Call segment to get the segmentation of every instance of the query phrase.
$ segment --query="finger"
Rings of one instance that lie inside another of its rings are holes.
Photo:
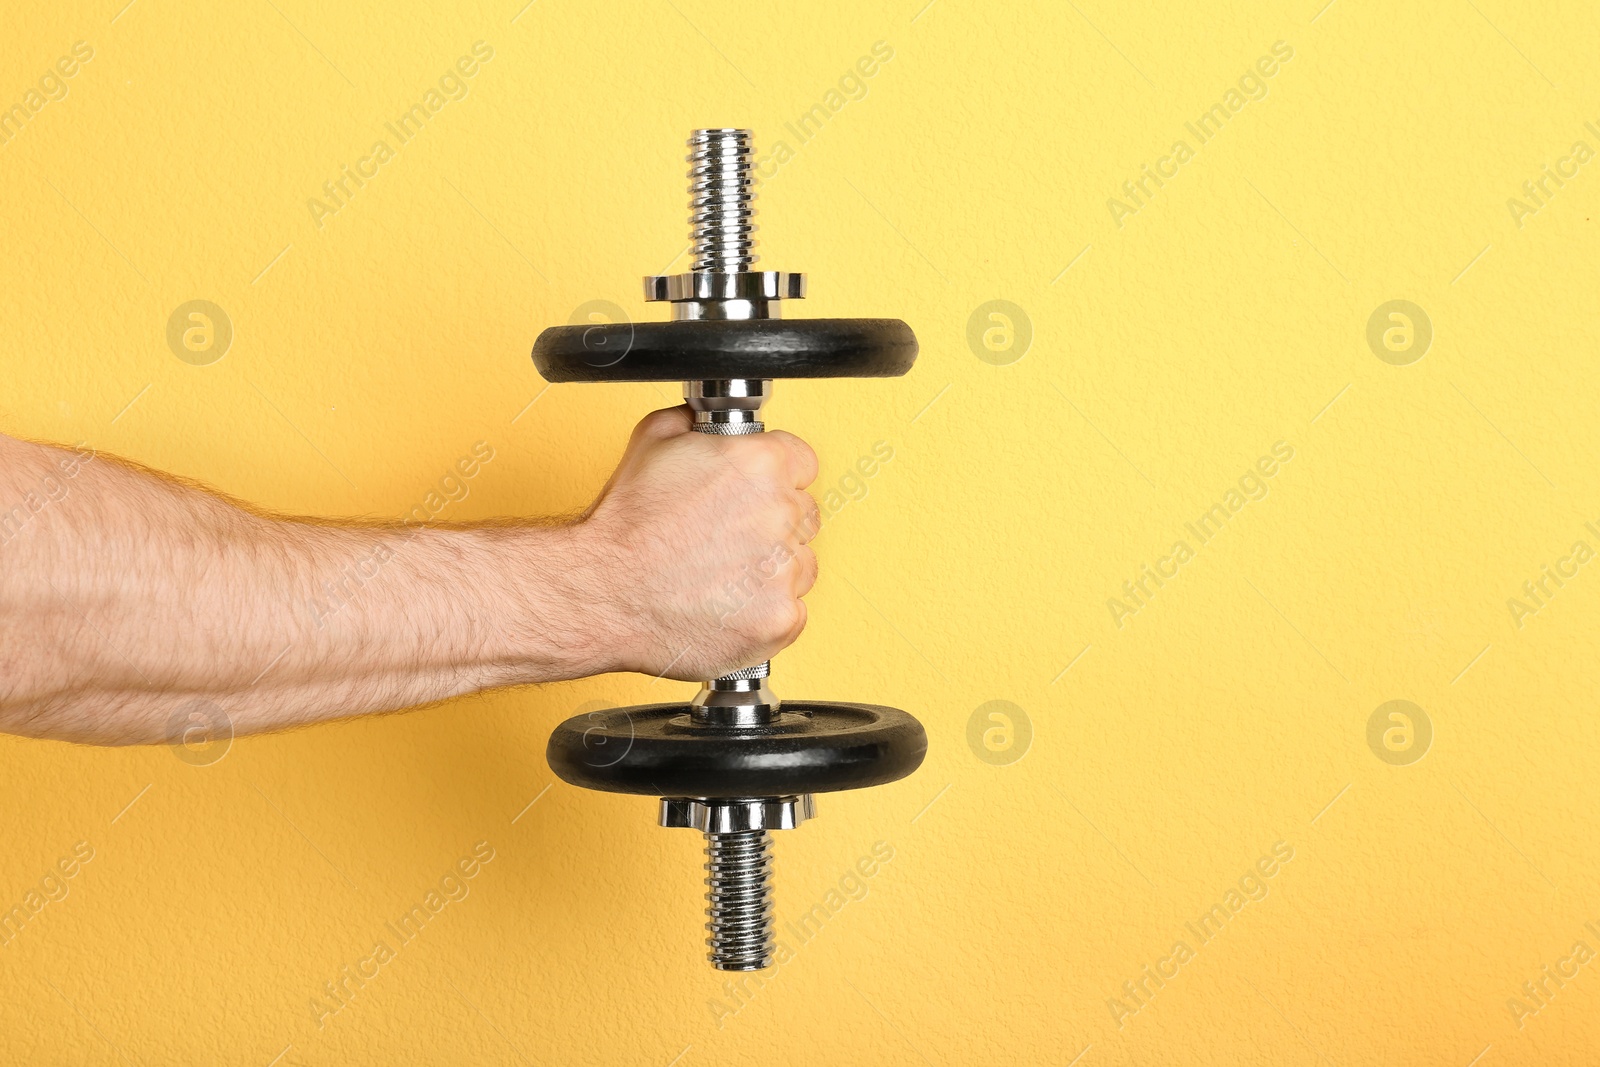
[[[782,647],[787,647],[795,642],[803,632],[808,618],[808,611],[804,601],[796,600],[796,606],[797,610],[793,627],[787,635]]]
[[[602,499],[610,493],[614,486],[637,470],[650,444],[687,433],[692,422],[692,415],[686,404],[673,408],[661,409],[648,414],[634,427],[623,455],[597,497],[583,513],[581,518],[586,518],[594,512]]]
[[[782,430],[773,430],[763,436],[781,448],[789,482],[796,489],[805,489],[816,479],[819,470],[818,459],[813,449],[797,436]]]
[[[794,597],[803,597],[809,593],[817,581],[819,570],[819,561],[814,551],[808,547],[801,547],[796,551],[792,564],[792,589]]]
[[[822,515],[817,501],[810,493],[803,491],[796,491],[795,498],[797,510],[793,531],[800,544],[807,544],[815,538],[820,530],[822,522]]]
[[[632,437],[633,441],[656,440],[664,440],[689,432],[692,424],[692,414],[689,407],[685,404],[654,411],[643,417],[634,429]]]

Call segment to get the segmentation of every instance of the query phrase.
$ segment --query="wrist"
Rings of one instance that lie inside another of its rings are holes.
[[[598,531],[586,521],[552,526],[523,526],[456,531],[470,540],[470,552],[482,560],[479,583],[485,602],[479,616],[484,622],[485,668],[505,672],[497,684],[522,684],[570,679],[624,670],[630,641],[626,613],[615,610],[615,555]]]

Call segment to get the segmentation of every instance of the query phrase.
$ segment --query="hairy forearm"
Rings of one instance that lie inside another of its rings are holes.
[[[692,681],[763,661],[794,640],[805,623],[803,597],[816,578],[816,557],[806,545],[820,522],[817,504],[802,490],[816,475],[815,455],[783,431],[731,438],[693,433],[687,407],[655,411],[638,424],[611,479],[582,519],[557,526],[520,520],[440,527],[290,519],[261,514],[216,494],[117,460],[0,437],[0,731],[105,744],[173,741],[195,720],[247,733],[423,704],[490,688],[628,670]]]
[[[174,712],[196,698],[214,702],[242,733],[424,703],[495,686],[569,678],[611,669],[617,626],[584,591],[605,583],[580,527],[519,524],[457,528],[341,525],[261,516],[214,495],[112,460],[0,438],[0,509],[0,574],[0,730],[110,744],[165,741]]]

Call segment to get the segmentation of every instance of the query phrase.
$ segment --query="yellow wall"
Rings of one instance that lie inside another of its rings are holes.
[[[750,125],[771,158],[759,197],[763,266],[811,272],[805,315],[901,315],[923,339],[919,365],[902,381],[781,385],[770,418],[815,443],[825,486],[856,491],[827,521],[808,633],[776,662],[780,694],[897,703],[928,724],[931,751],[921,772],[889,788],[822,798],[817,821],[779,838],[779,919],[790,924],[876,850],[892,855],[763,986],[731,991],[702,961],[699,839],[654,828],[652,803],[554,785],[542,755],[550,726],[587,704],[680,698],[689,687],[614,676],[235,744],[204,766],[157,747],[113,752],[4,739],[0,905],[25,904],[60,858],[76,873],[0,952],[0,1061],[23,1063],[821,1063],[1575,1063],[1600,1042],[1593,949],[1599,951],[1594,627],[1600,619],[1600,563],[1588,562],[1525,615],[1507,605],[1546,566],[1600,549],[1594,220],[1600,205],[1600,25],[1590,4],[1317,2],[1189,5],[1141,15],[1100,0],[1014,11],[968,1],[809,5],[499,3],[405,6],[99,0],[6,15],[0,103],[19,101],[80,40],[94,53],[0,151],[3,430],[132,456],[278,510],[400,516],[480,440],[495,452],[447,518],[563,512],[591,499],[639,414],[674,398],[671,386],[550,387],[527,358],[535,333],[599,299],[645,318],[637,277],[672,265],[686,238],[682,139],[696,125]],[[318,1021],[309,1003],[475,848],[494,857],[344,1008]],[[179,360],[165,338],[173,310],[199,298],[223,308],[234,336],[221,360]],[[384,131],[480,41],[493,54],[409,144]],[[1422,308],[1433,337],[1399,352],[1368,344],[1368,319],[1392,299]],[[394,154],[333,214],[306,202],[383,139]],[[1186,128],[1244,79],[1237,110],[1207,144]],[[1185,528],[1242,482],[1236,510],[1208,543]],[[1549,966],[1582,972],[1539,1004],[1520,988]],[[1189,927],[1244,881],[1225,926],[1204,943]],[[862,99],[826,96],[881,41]],[[1146,564],[1177,571],[1139,604],[1122,592]],[[969,319],[991,299],[1022,308],[1033,336],[1019,360],[1020,317]],[[1147,165],[1177,172],[1134,201],[1119,190]],[[1537,204],[1521,190],[1548,166],[1574,171]],[[848,472],[881,441],[894,457],[860,484]],[[839,103],[808,142],[784,125]],[[1131,996],[1147,965],[1176,975]]]

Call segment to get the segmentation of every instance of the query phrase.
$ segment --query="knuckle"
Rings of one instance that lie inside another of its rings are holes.
[[[769,642],[784,645],[790,643],[803,624],[804,610],[799,601],[791,598],[786,598],[767,615],[764,636]]]
[[[800,636],[804,629],[807,619],[807,613],[804,603],[798,600],[791,601],[790,626],[785,635],[785,644],[791,644]]]
[[[762,434],[761,439],[761,455],[764,465],[769,473],[776,477],[784,475],[791,461],[791,449],[781,436],[774,434]]]
[[[717,445],[720,454],[728,460],[726,473],[728,477],[747,483],[754,484],[778,481],[782,471],[781,460],[770,442],[765,440],[765,435],[758,436],[713,438]]]
[[[799,510],[796,522],[796,528],[803,543],[810,542],[820,530],[822,521],[820,505],[812,495],[803,491],[799,495],[797,503]]]
[[[820,461],[814,450],[806,443],[796,438],[797,442],[801,451],[802,463],[802,488],[812,483],[818,474]]]
[[[810,484],[816,475],[818,461],[815,452],[807,443],[798,437],[785,431],[775,431],[770,436],[780,445],[785,471],[797,487],[802,488]]]
[[[644,416],[636,425],[632,433],[632,440],[636,443],[659,441],[669,439],[687,432],[689,424],[688,409],[682,406],[672,408],[658,409]]]
[[[779,507],[785,518],[789,534],[798,537],[803,537],[809,518],[811,509],[806,501],[799,496],[789,495]]]
[[[796,588],[796,595],[803,596],[814,586],[819,574],[819,561],[815,553],[810,548],[802,548],[797,555],[795,576]]]

